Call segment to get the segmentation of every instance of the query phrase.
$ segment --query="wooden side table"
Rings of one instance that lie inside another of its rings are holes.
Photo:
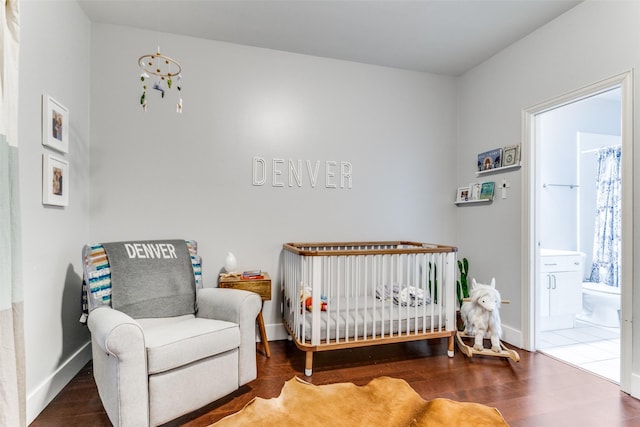
[[[263,278],[255,279],[243,279],[238,276],[220,277],[219,280],[219,288],[230,288],[246,290],[254,292],[261,296],[263,302],[271,299],[271,279],[267,272],[262,272]],[[258,315],[257,319],[260,335],[266,356],[270,358],[270,350],[263,318],[262,308]]]

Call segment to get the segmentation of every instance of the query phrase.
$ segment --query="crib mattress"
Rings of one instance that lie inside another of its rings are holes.
[[[335,301],[329,301],[329,309],[320,313],[320,336],[321,341],[352,338],[377,337],[409,332],[430,332],[432,327],[438,331],[445,326],[445,316],[444,309],[438,304],[424,304],[417,306],[404,306],[387,301],[381,301],[373,297],[360,297],[351,299],[341,298]],[[313,319],[313,313],[305,311],[299,319],[299,326],[303,341],[310,343]]]

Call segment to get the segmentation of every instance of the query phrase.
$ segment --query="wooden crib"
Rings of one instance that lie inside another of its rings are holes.
[[[282,280],[284,324],[297,347],[306,352],[305,375],[312,376],[313,352],[444,337],[448,338],[448,356],[453,357],[454,348],[456,300],[456,262],[457,248],[442,245],[400,241],[379,242],[287,243],[283,245],[283,263]]]

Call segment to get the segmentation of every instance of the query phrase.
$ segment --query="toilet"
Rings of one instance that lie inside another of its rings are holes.
[[[580,320],[607,327],[620,327],[620,309],[621,305],[620,288],[606,285],[601,283],[587,282],[582,282],[582,291],[583,313],[576,317]]]

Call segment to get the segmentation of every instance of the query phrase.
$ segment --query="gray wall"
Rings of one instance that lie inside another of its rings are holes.
[[[405,239],[450,244],[456,241],[451,185],[455,177],[456,91],[454,78],[373,66],[106,25],[92,25],[91,154],[91,236],[94,241],[179,237],[199,240],[205,285],[214,286],[228,250],[236,254],[238,269],[259,268],[269,271],[277,285],[281,247],[283,242]],[[142,89],[136,62],[143,53],[153,53],[159,41],[163,53],[182,62],[184,114],[175,114],[175,93],[168,92],[163,100],[151,89],[146,113],[137,102]],[[279,286],[272,287],[273,301],[265,303],[265,321],[269,338],[284,338],[281,322]],[[325,161],[352,163],[352,187],[340,188],[339,165],[327,188]],[[265,185],[252,185],[252,157],[264,157],[267,171]],[[303,161],[302,183],[289,182],[288,159]],[[322,162],[315,188],[306,171],[306,160]],[[276,166],[282,174],[272,179],[273,159],[283,159],[286,163]]]
[[[21,5],[21,33],[19,99],[19,143],[23,249],[23,280],[24,284],[27,386],[27,418],[31,421],[90,358],[89,333],[80,323],[81,247],[89,238],[89,117],[90,23],[84,13],[75,2],[23,1]],[[68,108],[70,121],[69,138],[69,152],[63,155],[41,145],[41,109],[42,93],[46,93]],[[69,162],[69,207],[42,206],[42,156],[46,152]]]
[[[461,77],[459,81],[459,102],[458,183],[469,183],[472,179],[476,153],[492,148],[522,141],[522,110],[548,100],[635,68],[640,64],[640,2],[618,2],[586,1],[530,35],[509,47]],[[527,285],[521,281],[521,262],[522,244],[521,225],[522,183],[520,170],[499,175],[497,179],[507,178],[511,183],[511,196],[505,200],[499,198],[490,206],[458,209],[458,223],[460,256],[469,256],[472,274],[483,279],[495,276],[503,297],[513,302],[500,308],[507,341],[522,344],[521,302]],[[640,394],[638,378],[634,373],[633,386],[635,395]],[[635,99],[638,99],[639,82],[637,72],[634,76]],[[634,242],[635,266],[640,255],[637,244]],[[635,294],[633,303],[634,307],[640,307],[640,295]],[[639,330],[634,330],[634,342],[640,343]],[[640,188],[635,174],[635,199]],[[640,220],[640,211],[634,210],[636,225]],[[638,157],[634,152],[634,168],[640,164]],[[637,369],[639,359],[636,351],[633,358]],[[634,137],[634,146],[639,145],[637,131]],[[634,126],[638,130],[638,115],[636,111]],[[495,237],[488,240],[488,229]]]

